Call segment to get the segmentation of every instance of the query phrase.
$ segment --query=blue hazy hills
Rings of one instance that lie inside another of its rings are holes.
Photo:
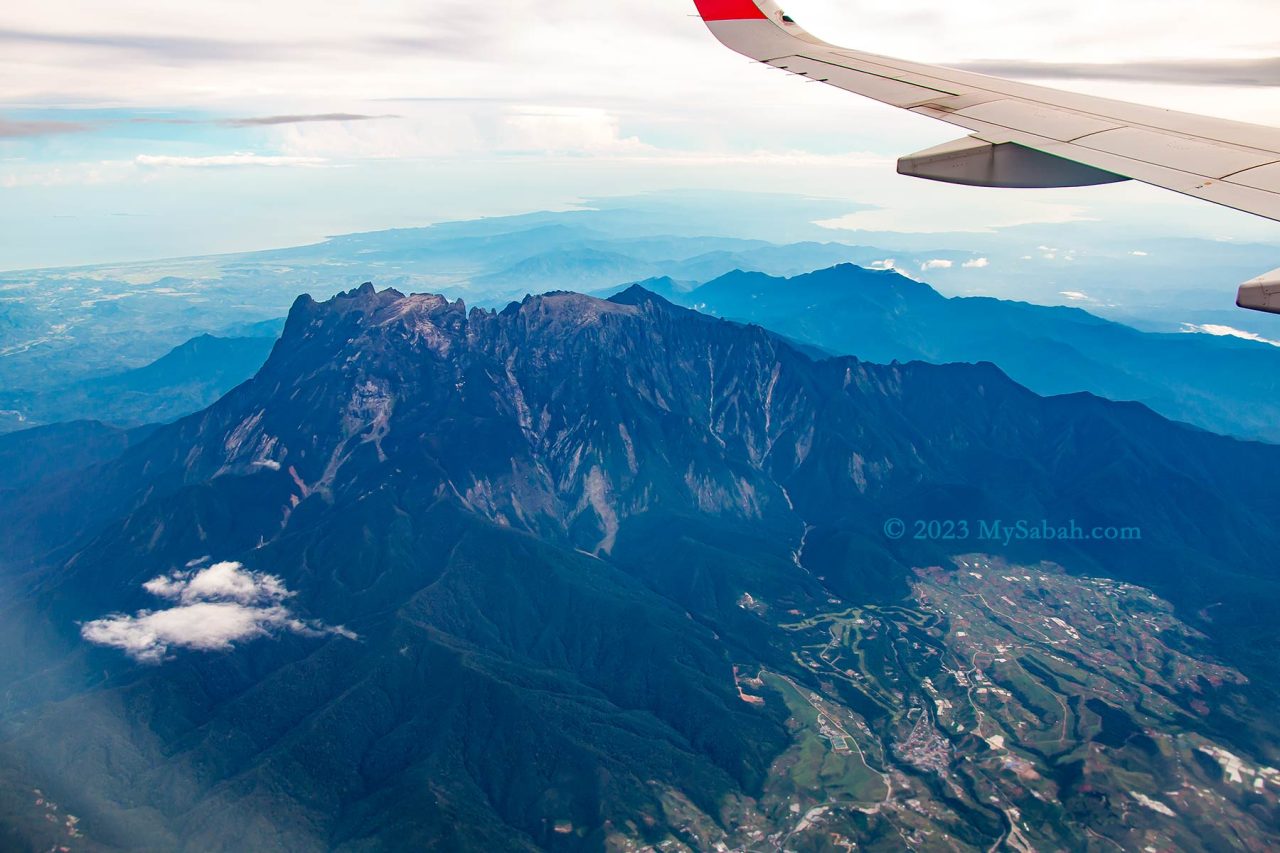
[[[644,284],[674,300],[714,315],[762,325],[788,337],[830,351],[880,363],[919,360],[933,363],[992,362],[1029,389],[1046,396],[1086,391],[1111,399],[1142,402],[1165,416],[1226,434],[1280,441],[1280,348],[1232,337],[1143,332],[1075,308],[1042,306],[985,297],[944,297],[929,286],[888,271],[872,271],[845,265],[788,278],[737,270],[688,292],[666,279]]]
[[[1280,347],[1228,336],[1142,331],[1079,309],[981,297],[946,297],[928,285],[890,270],[872,270],[846,263],[810,272],[807,266],[861,250],[831,244],[758,245],[739,240],[735,247],[702,252],[678,261],[643,260],[701,249],[722,241],[667,238],[626,239],[609,252],[593,247],[538,250],[566,235],[566,228],[549,226],[492,237],[445,241],[435,249],[460,264],[482,244],[503,269],[476,279],[487,284],[484,293],[563,290],[617,292],[637,276],[674,267],[674,273],[643,279],[643,287],[674,302],[716,316],[762,325],[800,344],[873,362],[992,362],[1034,392],[1049,395],[1087,391],[1114,400],[1141,402],[1163,415],[1225,435],[1280,441]],[[12,378],[13,390],[0,390],[0,411],[9,413],[8,429],[89,418],[124,427],[171,420],[204,407],[253,374],[265,360],[281,325],[279,320],[256,320],[250,319],[183,342],[157,360],[140,367],[59,382],[49,377]],[[788,277],[756,271],[760,269],[805,271]],[[132,347],[149,344],[145,333],[130,340]],[[507,299],[480,299],[500,307]]]
[[[1028,226],[987,233],[939,235],[854,232],[816,225],[850,211],[849,203],[743,193],[711,193],[596,200],[584,208],[337,236],[309,245],[257,252],[74,268],[0,272],[0,389],[29,391],[142,367],[198,335],[257,336],[244,325],[282,319],[298,292],[329,296],[366,280],[408,292],[435,292],[485,307],[499,307],[526,294],[556,289],[599,290],[664,275],[691,287],[739,269],[787,277],[842,263],[895,270],[929,283],[946,295],[982,295],[1049,305],[1072,301],[1096,314],[1147,330],[1172,331],[1208,326],[1234,327],[1274,340],[1280,339],[1280,318],[1237,311],[1230,305],[1235,284],[1274,263],[1277,247],[1175,238],[1147,239],[1111,234],[1095,223],[1064,224],[1048,231]]]

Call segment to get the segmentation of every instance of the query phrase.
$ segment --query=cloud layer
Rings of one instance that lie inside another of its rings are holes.
[[[249,570],[238,562],[220,562],[207,567],[175,572],[152,579],[142,586],[147,592],[174,605],[162,610],[143,610],[134,615],[115,614],[83,624],[80,634],[91,643],[120,649],[139,662],[158,664],[169,657],[171,650],[228,651],[240,643],[287,633],[313,637],[337,635],[356,640],[356,635],[341,626],[328,626],[318,621],[299,619],[284,603],[293,596],[279,577]]]
[[[56,135],[60,134],[86,132],[91,129],[89,125],[82,123],[51,120],[31,121],[13,121],[0,118],[0,139],[12,139],[31,138]]]
[[[134,161],[138,166],[158,168],[218,168],[251,166],[276,167],[317,166],[326,163],[324,158],[308,157],[261,155],[250,152],[238,152],[233,154],[201,156],[140,155]]]
[[[336,122],[369,121],[399,118],[399,116],[390,114],[376,115],[371,115],[347,113],[324,113],[319,114],[279,115],[227,119],[220,122],[225,125],[235,127],[249,127],[270,126],[290,124]]]
[[[1118,63],[1087,63],[1047,62],[1031,60],[990,60],[956,64],[959,68],[989,75],[1036,79],[1085,80],[1237,87],[1280,87],[1280,57],[1263,57],[1242,59],[1153,60]]]
[[[1274,240],[1271,224],[1134,184],[1076,190],[988,192],[902,178],[892,168],[898,155],[938,145],[956,133],[942,124],[748,61],[717,44],[687,0],[626,0],[604,5],[583,0],[510,0],[506,3],[394,0],[360,6],[328,0],[175,4],[169,0],[128,0],[127,10],[85,0],[49,0],[40,4],[10,4],[0,19],[0,190],[15,190],[0,211],[7,269],[237,251],[316,241],[326,235],[570,205],[586,198],[685,188],[754,190],[847,199],[862,214],[823,222],[844,231],[991,234],[1003,227],[1129,216],[1215,237]],[[787,0],[787,12],[824,39],[888,55],[947,64],[985,58],[1016,63],[1022,56],[1060,65],[1174,60],[1206,63],[1251,85],[1208,88],[1100,80],[1079,83],[1080,90],[1177,109],[1280,124],[1280,103],[1252,85],[1270,73],[1264,60],[1249,68],[1220,65],[1276,52],[1259,37],[1280,20],[1274,0],[1233,0],[1171,16],[1166,2],[1139,0],[1098,8],[1036,0],[1021,4],[902,3],[897,0]],[[110,230],[86,224],[121,212],[150,218],[147,228]]]
[[[1194,333],[1207,334],[1220,337],[1233,337],[1280,347],[1280,341],[1267,338],[1254,332],[1237,329],[1230,326],[1214,324],[1207,324],[1201,325],[1185,323],[1182,330],[1187,333]]]

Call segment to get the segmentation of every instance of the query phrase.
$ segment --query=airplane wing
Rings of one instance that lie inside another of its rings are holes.
[[[915,63],[835,46],[809,35],[771,0],[694,0],[700,14],[715,37],[730,49],[771,66],[964,128],[970,136],[899,159],[898,170],[902,174],[960,184],[1001,187],[1053,187],[1093,185],[1132,179],[1280,222],[1280,129],[1126,103],[932,65]],[[1280,269],[1242,285],[1237,303],[1242,307],[1280,314]]]

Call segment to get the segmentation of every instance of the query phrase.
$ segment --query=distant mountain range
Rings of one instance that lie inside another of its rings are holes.
[[[1235,338],[1196,334],[1148,333],[1073,308],[1051,307],[979,297],[945,297],[927,285],[887,270],[870,270],[846,264],[789,278],[736,270],[699,286],[698,279],[650,278],[642,285],[666,299],[710,314],[766,326],[798,345],[878,363],[919,360],[937,363],[990,361],[1035,392],[1048,395],[1088,391],[1110,399],[1139,401],[1168,417],[1223,434],[1280,442],[1280,348]],[[269,352],[282,321],[265,321],[228,328],[229,337],[200,335],[147,367],[40,390],[0,392],[0,429],[19,429],[33,424],[96,418],[123,427],[174,420],[206,406],[257,371]],[[522,266],[531,288],[571,274],[545,256]],[[617,278],[633,268],[608,262],[605,269],[574,279],[585,286]],[[605,296],[624,288],[605,288]]]
[[[0,418],[0,425],[11,429],[31,425],[91,419],[128,427],[170,421],[208,406],[236,385],[252,376],[262,365],[275,342],[275,336],[223,338],[205,334],[185,342],[151,364],[128,371],[57,385],[42,386],[33,390],[0,390],[0,409],[10,413],[10,418]]]
[[[820,613],[902,602],[917,567],[947,564],[966,542],[894,537],[892,521],[1015,519],[1141,529],[1136,540],[982,542],[991,552],[1150,585],[1252,682],[1177,680],[1155,710],[1167,730],[1220,741],[1256,762],[1280,760],[1266,709],[1280,687],[1277,648],[1280,447],[1224,438],[1088,394],[1040,398],[991,365],[872,364],[850,357],[815,360],[764,330],[685,310],[638,286],[605,300],[565,292],[527,298],[498,312],[365,286],[325,302],[299,298],[265,366],[208,408],[157,430],[84,469],[56,463],[36,484],[0,493],[0,731],[0,823],[10,837],[45,839],[47,799],[78,816],[70,831],[101,849],[298,850],[597,850],[666,843],[704,848],[752,815],[762,839],[800,837],[824,812],[763,811],[799,723],[886,732],[912,707],[916,734],[928,695],[917,677],[889,713],[853,684],[836,689],[807,663],[823,649],[797,646],[794,625]],[[1055,797],[1010,795],[1071,844],[1087,845],[1090,832],[1123,833],[1133,790],[1164,796],[1136,772],[1108,788],[1099,763],[1127,747],[1123,711],[1099,728],[1085,759],[1045,748],[1036,759],[1055,767]],[[888,746],[860,760],[878,768],[966,849],[996,846],[1013,825],[974,782],[948,784],[893,757]],[[876,823],[893,793],[844,793],[850,825],[901,843],[904,830]],[[886,654],[906,660],[931,639],[924,623],[891,631],[878,620],[864,630]],[[1227,812],[1260,839],[1275,840],[1269,801]],[[753,697],[741,680],[767,668],[777,690]],[[936,299],[897,282],[881,299]],[[818,692],[857,710],[856,719],[825,711]],[[851,269],[816,276],[847,289]],[[703,293],[743,293],[731,278]],[[960,732],[955,744],[994,749]],[[41,433],[46,458],[58,435]]]
[[[258,252],[57,269],[0,272],[0,389],[32,391],[140,368],[199,335],[259,337],[245,328],[283,316],[299,292],[326,297],[367,279],[408,292],[439,293],[496,309],[527,294],[566,289],[593,292],[652,277],[667,276],[692,287],[740,268],[788,277],[840,263],[895,269],[926,279],[945,294],[981,294],[1048,304],[1071,300],[1094,313],[1144,329],[1178,331],[1186,325],[1235,327],[1280,341],[1280,318],[1232,308],[1234,287],[1276,256],[1276,246],[1114,234],[1102,223],[1055,224],[960,235],[871,233],[833,227],[841,216],[859,208],[854,202],[759,194],[703,192],[592,200],[583,208],[336,236],[313,244]]]
[[[1197,334],[1145,333],[1074,308],[1043,306],[978,297],[944,297],[929,286],[894,273],[844,265],[786,279],[738,270],[690,291],[665,278],[643,283],[672,299],[713,315],[759,324],[792,338],[836,353],[855,355],[866,361],[991,362],[1035,392],[1050,395],[1087,391],[1110,399],[1139,401],[1171,418],[1225,434],[1280,442],[1280,347],[1232,338]]]
[[[689,231],[668,206],[659,211],[617,209],[534,214],[340,236],[312,245],[241,254],[80,268],[0,273],[0,388],[36,390],[142,367],[198,335],[258,337],[258,325],[283,316],[298,293],[313,292],[326,297],[372,277],[408,292],[441,292],[489,307],[502,307],[508,300],[552,289],[592,290],[659,274],[705,281],[740,267],[788,275],[843,261],[870,263],[882,250],[830,242],[779,243],[726,235],[731,216]],[[0,427],[29,413],[0,406]]]

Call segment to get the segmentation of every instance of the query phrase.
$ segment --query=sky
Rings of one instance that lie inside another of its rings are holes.
[[[692,0],[505,0],[501,3],[322,0],[196,4],[159,0],[47,0],[39,4],[4,4],[0,27],[0,270],[216,253],[312,242],[326,235],[538,209],[563,209],[591,197],[680,188],[739,188],[849,199],[850,215],[829,220],[833,239],[856,240],[857,229],[960,234],[1022,224],[1098,220],[1138,232],[1280,242],[1280,225],[1133,184],[1073,190],[1008,192],[946,186],[897,176],[895,157],[955,138],[956,129],[757,65],[719,46],[694,14]],[[786,10],[811,32],[836,43],[922,61],[959,65],[1124,99],[1263,123],[1280,124],[1280,62],[1272,38],[1280,19],[1274,0],[1126,0],[1025,0],[1021,3],[929,0],[794,0]]]

